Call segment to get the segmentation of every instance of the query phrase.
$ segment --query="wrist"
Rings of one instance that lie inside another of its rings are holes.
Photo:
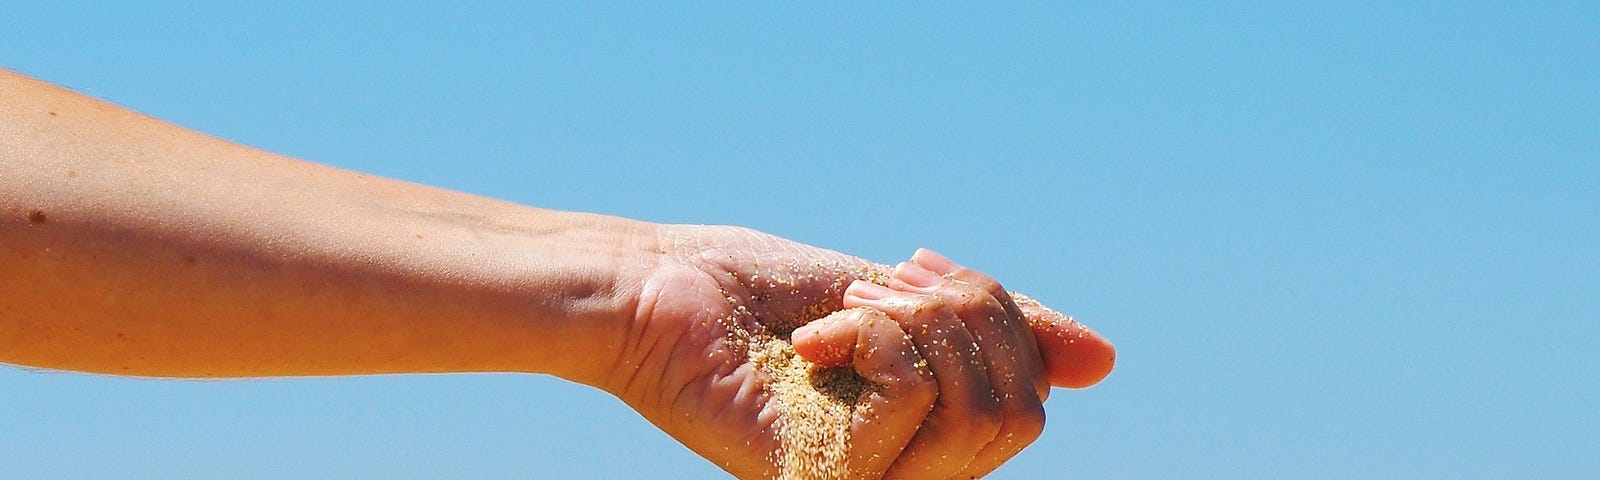
[[[554,375],[578,383],[599,387],[623,347],[635,317],[644,282],[661,262],[658,236],[662,225],[595,214],[534,210],[541,217],[531,224],[540,225],[539,231],[524,237],[524,245],[518,248],[526,278],[518,297],[534,304],[524,306],[523,314],[532,314],[531,355],[524,371]]]

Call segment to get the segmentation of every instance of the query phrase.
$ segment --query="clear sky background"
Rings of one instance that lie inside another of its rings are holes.
[[[1593,2],[1383,2],[1335,7],[1215,4],[1061,5],[713,6],[297,4],[109,6],[102,2],[0,2],[0,65],[230,140],[314,161],[550,208],[599,212],[653,221],[737,224],[883,261],[903,260],[919,245],[936,248],[1093,325],[1119,346],[1118,370],[1100,387],[1052,395],[1045,435],[995,478],[1221,479],[1334,478],[1600,478],[1600,4]],[[725,476],[602,392],[540,375],[470,375],[201,382],[109,378],[0,367],[0,477],[11,479],[131,479],[720,478]]]

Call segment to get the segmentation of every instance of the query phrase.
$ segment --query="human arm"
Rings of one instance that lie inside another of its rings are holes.
[[[634,296],[620,279],[628,269],[646,269],[655,241],[652,225],[617,218],[543,210],[308,163],[222,141],[7,71],[0,76],[0,293],[0,362],[143,377],[235,377],[473,371],[545,372],[587,383],[599,374],[586,358],[619,333]]]
[[[867,288],[859,279],[891,284],[897,271],[886,266],[739,228],[659,225],[596,215],[548,211],[311,164],[215,139],[11,73],[0,73],[0,293],[0,363],[136,376],[224,377],[490,371],[548,373],[610,391],[670,434],[733,473],[757,477],[773,472],[785,411],[771,399],[771,377],[752,368],[747,351],[725,342],[735,325],[782,334],[849,303],[848,290]],[[852,456],[872,465],[857,470],[867,476],[896,467],[903,450],[937,450],[950,440],[912,437],[931,418],[991,424],[995,436],[1008,418],[966,414],[936,400],[965,394],[980,399],[1009,391],[975,387],[987,369],[907,370],[905,363],[856,360],[859,374],[884,386],[873,419],[852,425]],[[876,317],[858,317],[831,331],[855,332],[856,352],[880,348],[914,357],[933,350],[929,337],[908,344],[906,329],[934,322],[963,322],[973,314],[1009,316],[1015,345],[1032,349],[1030,329],[999,302],[933,316],[883,303]],[[1024,383],[1039,390],[1043,348],[1006,360],[1028,369]],[[990,439],[962,439],[961,455],[1004,461],[1021,446],[983,454]],[[1109,367],[1109,344],[1102,363],[1065,367],[1099,379]],[[1022,408],[1037,410],[1040,394]]]

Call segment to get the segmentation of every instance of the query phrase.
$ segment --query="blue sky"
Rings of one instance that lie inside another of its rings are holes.
[[[807,9],[763,5],[430,5],[410,2],[111,6],[0,2],[0,65],[225,138],[318,162],[535,205],[667,222],[739,224],[890,263],[930,246],[1094,325],[1119,346],[1119,369],[1102,386],[1052,395],[1046,434],[995,478],[1595,478],[1600,465],[1600,131],[1600,7],[1591,2],[1456,2],[1330,6],[1239,4],[834,5]],[[0,368],[0,472],[7,478],[717,478],[722,474],[603,393],[548,377],[505,375],[414,376],[209,382],[137,380]]]

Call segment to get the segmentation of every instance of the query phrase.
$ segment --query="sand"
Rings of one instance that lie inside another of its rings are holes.
[[[850,432],[854,412],[863,395],[873,384],[856,374],[851,366],[823,367],[811,363],[798,356],[789,341],[779,336],[757,334],[749,339],[749,358],[769,379],[765,389],[782,413],[780,432],[780,450],[772,460],[779,468],[781,480],[827,480],[847,478]]]

